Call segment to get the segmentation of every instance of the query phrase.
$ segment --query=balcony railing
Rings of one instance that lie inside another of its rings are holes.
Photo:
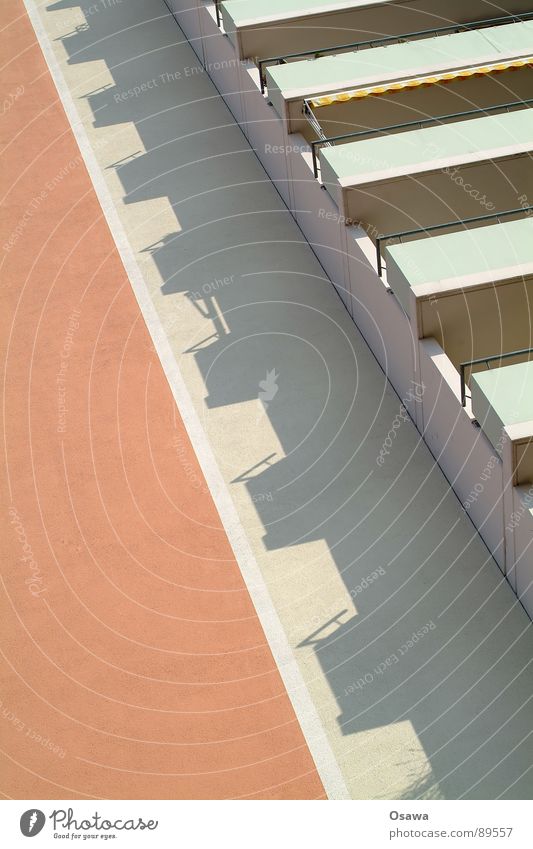
[[[377,266],[378,275],[382,278],[383,270],[382,247],[383,243],[397,239],[401,241],[404,238],[424,234],[430,234],[437,231],[460,227],[470,224],[475,224],[491,220],[500,222],[501,218],[516,215],[524,215],[531,216],[533,213],[533,205],[528,205],[512,210],[508,210],[470,218],[460,219],[450,222],[398,232],[396,233],[378,236],[376,240]]]
[[[492,362],[499,362],[516,357],[528,355],[533,353],[533,348],[527,348],[511,352],[505,353],[482,358],[474,359],[460,364],[461,396],[461,401],[462,407],[465,407],[467,398],[466,393],[466,369],[475,366],[485,364],[489,370]]]
[[[525,107],[529,108],[533,103],[533,99],[515,101],[484,108],[480,107],[471,110],[448,114],[443,116],[424,118],[380,128],[375,128],[329,137],[325,136],[317,118],[307,101],[304,104],[304,111],[307,119],[315,132],[322,137],[311,142],[314,176],[318,179],[318,151],[321,146],[334,146],[338,141],[355,140],[378,135],[424,127],[433,124],[443,124],[447,122],[484,114],[489,114],[499,111],[508,111]]]

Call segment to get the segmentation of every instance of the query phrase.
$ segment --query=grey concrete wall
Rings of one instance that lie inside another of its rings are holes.
[[[513,567],[509,577],[517,595],[531,618],[533,618],[533,511],[532,489],[530,485],[514,488],[512,505],[513,509],[512,514],[507,517],[508,532],[512,537],[514,549]]]

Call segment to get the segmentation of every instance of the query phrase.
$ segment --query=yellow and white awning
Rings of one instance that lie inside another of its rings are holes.
[[[522,59],[496,63],[477,67],[471,67],[424,77],[407,79],[373,87],[344,91],[311,99],[307,102],[314,108],[316,108],[363,98],[382,95],[420,87],[426,87],[441,83],[446,83],[462,79],[499,73],[504,71],[533,66],[533,55]]]

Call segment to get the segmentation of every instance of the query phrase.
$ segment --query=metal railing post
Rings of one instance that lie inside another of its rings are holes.
[[[317,146],[317,142],[311,142],[312,157],[313,163],[313,169],[314,177],[318,180],[318,169]]]
[[[264,60],[259,60],[258,65],[260,85],[261,94],[265,94],[265,89],[266,81],[265,77],[263,73],[264,64]]]
[[[377,264],[377,272],[379,277],[382,277],[383,268],[382,267],[382,262],[381,241],[381,237],[377,237],[376,242]]]
[[[465,374],[466,364],[462,363],[460,366],[461,390],[461,404],[463,408],[466,406],[466,381]]]

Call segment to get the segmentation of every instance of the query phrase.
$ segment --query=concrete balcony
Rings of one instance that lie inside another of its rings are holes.
[[[514,112],[476,118],[453,124],[447,124],[326,148],[321,151],[321,167],[323,183],[346,222],[359,222],[372,238],[410,229],[444,224],[455,218],[459,221],[492,212],[517,208],[519,195],[533,198],[533,173],[530,156],[533,149],[533,116],[529,108]]]
[[[532,343],[533,311],[531,300],[533,280],[533,217],[415,240],[389,247],[385,250],[387,281],[410,319],[416,339],[435,338],[456,368],[463,362],[531,347]],[[479,365],[474,371],[487,367]]]
[[[250,58],[257,60],[284,53],[325,48],[385,35],[398,34],[456,23],[464,23],[503,15],[530,11],[530,0],[501,0],[496,11],[494,5],[486,0],[448,0],[444,9],[441,0],[382,0],[371,2],[367,0],[271,0],[268,4],[255,0],[229,0],[221,4],[223,26],[241,59]]]
[[[512,461],[511,466],[512,482],[514,486],[533,485],[533,362],[527,361],[484,371],[473,375],[471,380],[472,410],[485,434],[497,452],[503,455],[503,445],[506,439],[510,444]]]
[[[421,118],[434,117],[477,107],[485,108],[516,99],[527,99],[533,93],[533,73],[530,66],[503,73],[500,64],[531,57],[533,41],[533,20],[444,35],[281,65],[266,68],[269,99],[280,117],[287,121],[288,132],[301,132],[309,141],[318,138],[304,114],[304,102],[311,100],[314,114],[326,136],[378,128]],[[499,69],[492,73],[472,74],[473,69],[493,64]],[[427,81],[437,74],[456,74],[452,77],[430,86]],[[417,78],[421,84],[415,87],[410,83]]]

